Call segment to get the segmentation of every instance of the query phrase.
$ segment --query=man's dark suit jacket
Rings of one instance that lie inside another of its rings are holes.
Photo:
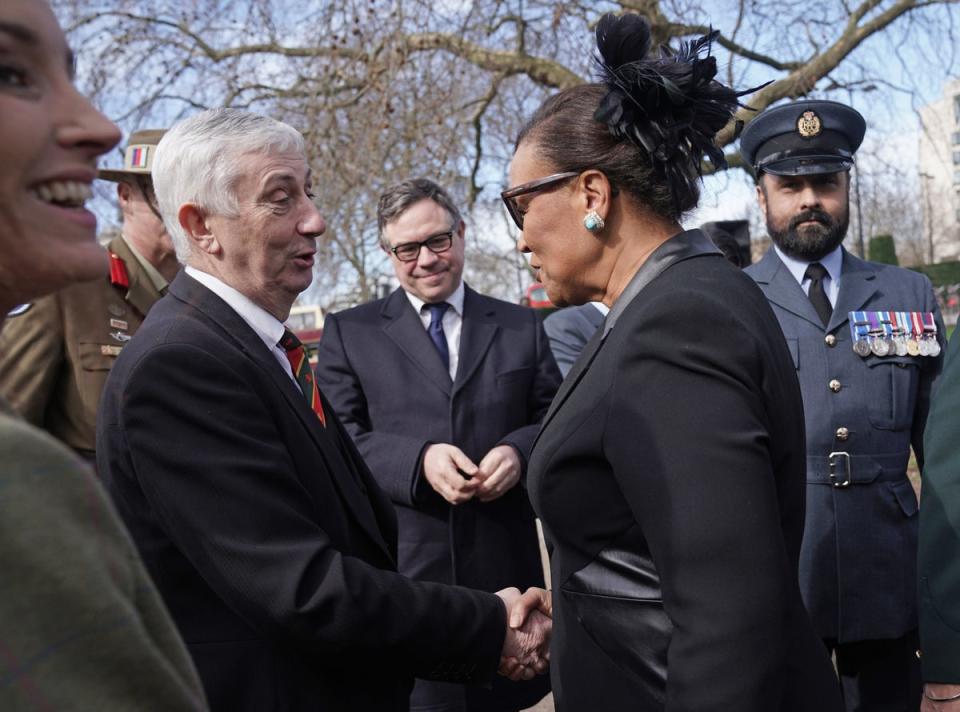
[[[551,547],[554,625],[551,666],[556,707],[560,712],[635,710],[682,712],[825,712],[842,709],[838,684],[824,647],[815,634],[800,597],[797,571],[804,517],[804,437],[801,395],[784,339],[765,297],[751,280],[722,257],[701,232],[691,231],[671,238],[648,258],[566,378],[546,418],[531,455],[528,487]]]
[[[604,321],[604,315],[592,302],[582,305],[563,308],[549,315],[544,321],[544,328],[550,343],[551,350],[562,374],[566,376],[579,356],[584,347]]]
[[[216,295],[182,272],[118,359],[108,379],[100,411],[97,446],[99,470],[194,659],[214,711],[406,710],[414,675],[481,683],[493,676],[505,634],[505,610],[499,599],[489,594],[410,580],[396,573],[396,519],[388,499],[382,494],[327,402],[327,428],[322,427],[296,385],[246,322]]]
[[[507,443],[517,448],[525,465],[529,449],[561,378],[534,311],[475,293],[469,286],[465,291],[458,372],[453,382],[405,292],[400,288],[386,298],[326,317],[318,358],[317,379],[376,478],[396,506],[399,523],[399,571],[419,580],[455,583],[492,592],[508,586],[543,586],[543,577],[534,517],[523,483],[488,504],[474,500],[453,508],[420,477],[422,453],[429,443],[453,443],[476,463],[495,445]],[[413,703],[458,706],[465,691],[469,707],[486,710],[515,709],[530,705],[548,692],[548,681],[543,677],[525,684],[496,681],[491,691],[472,688],[464,690],[418,685]]]

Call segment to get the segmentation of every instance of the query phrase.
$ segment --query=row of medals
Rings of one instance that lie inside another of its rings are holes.
[[[880,357],[893,356],[924,356],[935,357],[939,355],[942,350],[934,332],[927,332],[922,335],[912,334],[908,335],[901,331],[892,334],[874,333],[861,336],[853,343],[853,350],[860,356],[865,358],[871,355]]]

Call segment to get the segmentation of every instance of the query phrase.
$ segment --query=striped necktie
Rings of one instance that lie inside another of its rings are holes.
[[[308,403],[319,419],[321,423],[325,428],[325,417],[318,389],[304,347],[297,337],[289,330],[285,329],[279,344],[285,351],[287,358],[290,363],[294,377]]]

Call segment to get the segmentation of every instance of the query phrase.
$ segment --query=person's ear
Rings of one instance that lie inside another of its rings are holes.
[[[759,207],[763,216],[766,217],[767,211],[767,207],[766,192],[763,185],[764,176],[761,175],[755,187],[756,195]]]
[[[613,188],[609,179],[602,171],[591,169],[583,173],[578,180],[578,188],[579,198],[585,213],[593,211],[598,214],[602,220],[606,220],[612,204]]]
[[[129,204],[132,188],[128,183],[121,181],[117,183],[116,191],[117,191],[118,204],[122,213],[126,214],[128,204]]]
[[[194,203],[185,203],[178,209],[178,221],[189,239],[200,251],[210,254],[216,254],[220,252],[222,247],[210,226],[209,221],[201,208]]]

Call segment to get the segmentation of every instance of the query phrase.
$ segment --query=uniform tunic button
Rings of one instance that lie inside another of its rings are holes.
[[[829,382],[828,386],[831,391],[835,393],[840,392],[842,385],[839,380],[833,379]]]
[[[841,441],[846,441],[849,436],[849,429],[845,427],[839,427],[836,431],[836,438]]]
[[[827,346],[830,347],[834,347],[837,342],[837,337],[833,334],[827,334],[824,339]]]

